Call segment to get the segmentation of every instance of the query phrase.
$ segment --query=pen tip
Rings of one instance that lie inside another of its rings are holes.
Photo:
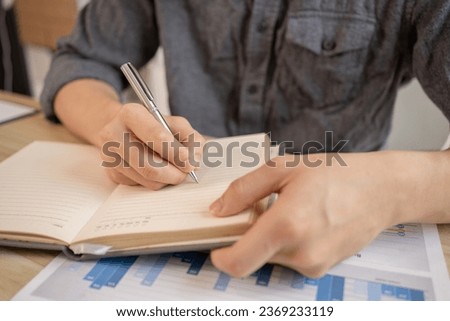
[[[194,172],[190,172],[190,175],[191,177],[195,182],[196,183],[198,184],[199,182],[198,178]]]

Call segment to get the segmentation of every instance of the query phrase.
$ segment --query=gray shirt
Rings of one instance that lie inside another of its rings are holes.
[[[305,147],[324,146],[328,152],[339,148],[338,140],[348,140],[344,151],[363,151],[376,150],[382,146],[389,132],[393,105],[399,86],[416,76],[428,95],[446,116],[450,118],[450,0],[212,0],[93,0],[80,14],[73,33],[60,41],[49,72],[41,99],[44,111],[50,119],[56,119],[52,106],[55,95],[64,84],[79,78],[94,78],[108,82],[119,92],[127,85],[118,67],[129,60],[138,67],[143,66],[152,57],[159,46],[164,48],[169,98],[172,113],[186,117],[196,129],[205,134],[219,137],[257,132],[270,132],[273,141],[295,141],[292,151],[305,151]],[[325,131],[334,133],[331,142]]]

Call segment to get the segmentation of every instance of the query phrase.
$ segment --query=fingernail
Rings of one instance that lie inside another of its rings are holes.
[[[212,203],[209,209],[211,214],[216,216],[220,214],[221,211],[223,206],[222,204],[222,200],[220,197],[219,199]]]

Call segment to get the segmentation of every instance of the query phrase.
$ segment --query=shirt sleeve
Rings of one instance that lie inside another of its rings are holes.
[[[422,0],[417,0],[412,12],[412,22],[415,33],[415,42],[413,48],[413,69],[414,73],[424,90],[433,102],[439,107],[449,121],[450,119],[450,0],[438,0],[434,1]]]
[[[70,35],[59,40],[56,52],[53,57],[50,69],[46,77],[43,91],[40,98],[42,108],[47,118],[57,121],[53,106],[54,98],[59,90],[66,84],[76,79],[89,78],[105,81],[111,85],[119,92],[125,87],[124,78],[120,71],[120,65],[126,62],[132,62],[138,69],[152,58],[159,45],[159,41],[154,10],[153,2],[148,0],[92,0],[80,13],[73,31]]]

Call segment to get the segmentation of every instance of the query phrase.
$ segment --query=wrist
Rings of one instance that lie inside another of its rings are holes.
[[[78,136],[97,146],[101,145],[100,135],[101,129],[105,127],[115,116],[120,109],[121,104],[115,91],[111,86],[103,82],[92,79],[80,79],[67,84],[60,90],[55,98],[54,108],[58,117],[65,126],[72,132]]]
[[[395,202],[394,211],[392,218],[394,224],[408,222],[433,223],[438,223],[449,222],[450,206],[450,190],[449,186],[450,180],[444,177],[450,177],[450,152],[398,152],[390,152],[390,160],[388,163],[391,168],[391,183],[394,188],[392,191]]]

